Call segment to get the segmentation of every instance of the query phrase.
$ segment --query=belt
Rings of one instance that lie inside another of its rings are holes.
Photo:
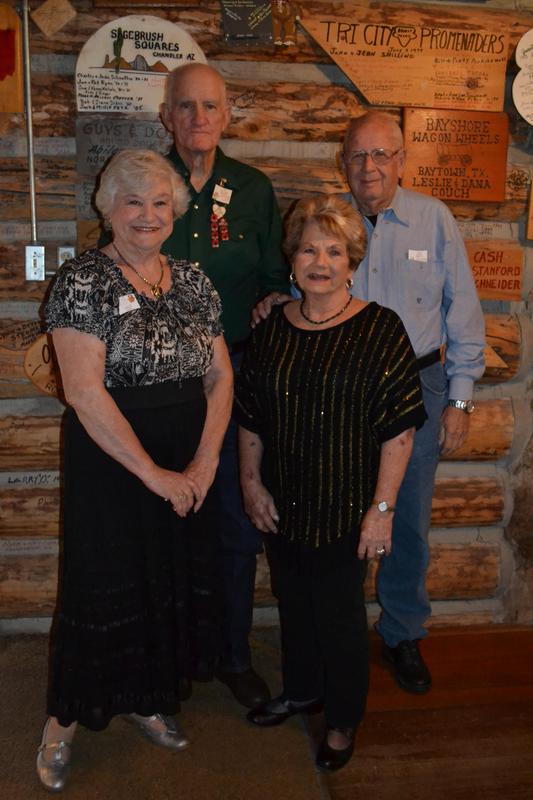
[[[417,358],[416,362],[418,370],[421,371],[426,368],[438,362],[441,356],[440,349],[435,350],[430,352],[419,358]]]
[[[228,348],[230,355],[235,355],[243,353],[246,348],[247,344],[247,340],[241,340],[241,341],[234,343],[228,345]]]

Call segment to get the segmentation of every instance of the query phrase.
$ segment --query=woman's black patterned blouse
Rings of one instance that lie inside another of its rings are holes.
[[[219,318],[221,309],[218,294],[205,274],[193,265],[168,257],[171,273],[171,288],[157,300],[151,299],[134,289],[115,262],[99,250],[93,249],[62,265],[53,284],[45,309],[46,328],[50,332],[57,328],[71,328],[93,335],[106,344],[106,355],[104,384],[109,388],[137,386],[202,376],[207,372],[213,357],[213,338],[223,333]]]
[[[426,418],[415,356],[400,318],[391,310],[370,302],[364,309],[341,324],[319,331],[300,330],[288,321],[282,308],[274,309],[269,318],[254,330],[236,382],[236,412],[241,425],[259,435],[264,446],[262,473],[265,484],[273,496],[279,515],[278,530],[281,538],[314,550],[348,538],[354,547],[358,538],[360,522],[372,500],[378,474],[381,444],[411,427],[420,428]]]

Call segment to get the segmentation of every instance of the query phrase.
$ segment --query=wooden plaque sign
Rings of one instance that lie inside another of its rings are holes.
[[[222,22],[225,40],[232,44],[267,43],[272,42],[272,30],[271,3],[263,0],[221,0]]]
[[[144,112],[158,112],[160,104],[163,100],[166,77],[171,70],[185,63],[195,62],[206,63],[206,58],[199,46],[184,28],[158,17],[130,15],[108,22],[85,43],[78,57],[76,68],[76,85],[77,107],[79,111],[139,113]]]
[[[20,20],[14,9],[5,4],[0,4],[0,113],[20,113],[24,111],[23,71]]]
[[[54,35],[76,17],[77,12],[68,0],[45,0],[45,2],[35,10],[31,12],[32,19],[44,34],[49,38],[53,37]]]
[[[372,104],[441,108],[458,108],[500,112],[503,108],[508,45],[508,35],[500,30],[491,31],[473,28],[465,16],[465,27],[449,28],[431,24],[427,12],[409,11],[402,16],[411,22],[401,25],[387,22],[384,11],[370,11],[366,6],[351,6],[345,12],[351,16],[337,16],[306,11],[299,22],[346,74]],[[460,18],[460,12],[454,8],[454,19]]]
[[[57,396],[57,378],[49,338],[46,334],[41,334],[27,350],[24,359],[24,370],[27,376],[37,388],[46,394]]]
[[[77,164],[77,170],[78,174],[91,177],[98,175],[108,160],[116,151],[127,148],[137,148],[154,150],[165,155],[170,149],[173,141],[172,134],[168,133],[159,120],[132,119],[104,116],[83,115],[78,117],[76,124]]]
[[[406,151],[406,163],[402,180],[402,187],[425,193],[446,201],[500,201],[505,199],[508,119],[506,114],[428,109],[404,109],[404,135]]]
[[[480,299],[513,300],[521,300],[523,265],[523,250],[519,245],[509,240],[497,241],[466,240],[465,245]]]

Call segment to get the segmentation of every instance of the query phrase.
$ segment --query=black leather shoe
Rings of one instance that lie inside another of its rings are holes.
[[[340,769],[346,765],[352,757],[354,749],[354,743],[355,729],[349,728],[329,728],[318,749],[315,762],[317,769],[323,772],[332,772]],[[338,731],[345,735],[350,741],[348,747],[341,749],[336,749],[331,747],[328,743],[328,730]]]
[[[241,672],[230,672],[219,669],[216,672],[217,679],[226,684],[238,702],[242,705],[248,708],[252,708],[270,699],[270,691],[265,681],[251,668]]]
[[[282,694],[281,696],[268,701],[259,705],[251,710],[247,715],[247,720],[255,725],[263,727],[270,727],[278,725],[296,714],[303,713],[313,714],[323,710],[323,701],[316,699],[305,702],[293,702],[285,698]]]
[[[385,644],[383,648],[384,658],[393,665],[394,676],[399,686],[410,693],[423,694],[429,691],[431,684],[431,674],[420,653],[417,640],[400,642],[396,647],[390,647]]]

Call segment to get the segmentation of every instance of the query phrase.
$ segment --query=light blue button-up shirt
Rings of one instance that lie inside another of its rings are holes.
[[[449,398],[461,400],[471,400],[474,381],[482,375],[484,368],[484,319],[462,238],[452,214],[441,201],[398,187],[390,206],[379,213],[375,227],[363,216],[369,239],[367,252],[355,274],[352,293],[363,300],[372,300],[395,311],[403,321],[418,358],[446,344],[445,368],[449,384]]]

